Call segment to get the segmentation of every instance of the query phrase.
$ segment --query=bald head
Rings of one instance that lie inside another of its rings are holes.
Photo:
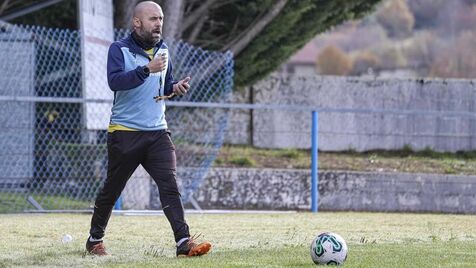
[[[152,1],[145,1],[137,4],[134,9],[134,17],[141,18],[148,12],[146,11],[156,10],[160,10],[161,13],[162,11],[161,6]]]
[[[152,1],[145,1],[137,4],[134,10],[133,23],[134,30],[141,39],[145,42],[149,44],[154,45],[159,42],[162,34],[162,28],[164,16],[161,7],[156,3]]]

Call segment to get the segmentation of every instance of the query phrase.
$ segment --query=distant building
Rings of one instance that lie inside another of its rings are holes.
[[[386,79],[405,78],[415,78],[419,77],[418,73],[414,70],[410,69],[395,69],[393,70],[381,70],[378,74],[378,78]]]
[[[281,72],[289,74],[294,74],[302,76],[319,75],[319,72],[316,66],[317,57],[321,51],[321,48],[327,45],[333,45],[337,46],[338,41],[329,42],[323,41],[323,36],[318,36],[307,43],[303,48],[298,51],[286,62],[281,66],[280,71]],[[354,74],[354,76],[358,76],[370,78],[382,78],[386,79],[403,78],[415,78],[420,76],[416,68],[402,68],[386,69],[376,66],[376,68],[371,68],[366,72],[359,74]],[[334,33],[334,35],[338,35],[340,33]]]
[[[282,71],[286,73],[290,73],[302,75],[313,75],[317,74],[316,67],[316,61],[319,51],[314,41],[314,40],[305,45],[305,46],[291,57],[282,67]]]

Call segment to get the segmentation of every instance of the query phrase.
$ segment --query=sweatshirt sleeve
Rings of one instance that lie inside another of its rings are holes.
[[[173,69],[171,61],[169,60],[168,62],[167,71],[165,79],[164,90],[164,95],[170,95],[173,91],[173,85],[177,83],[179,81],[175,81],[173,75]]]
[[[136,69],[125,72],[125,68],[124,57],[121,50],[120,46],[115,42],[111,44],[108,52],[107,67],[107,75],[109,87],[113,91],[128,90],[136,87],[144,83],[145,80],[148,76],[143,70],[141,66],[138,66]]]

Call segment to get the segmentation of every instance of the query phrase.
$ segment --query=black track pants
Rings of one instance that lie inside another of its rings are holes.
[[[127,182],[140,163],[157,184],[159,190],[160,200],[165,214],[171,225],[174,235],[176,241],[189,236],[189,228],[184,218],[184,211],[176,181],[176,158],[174,145],[167,130],[160,130],[158,131],[116,131],[109,133],[107,138],[108,162],[107,178],[103,186],[96,199],[91,225],[90,233],[94,238],[99,239],[104,237],[106,227],[111,214],[112,209],[116,201],[119,197]]]

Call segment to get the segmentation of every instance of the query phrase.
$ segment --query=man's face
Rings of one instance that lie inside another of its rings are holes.
[[[144,10],[139,18],[134,18],[134,25],[137,33],[148,43],[152,44],[156,44],[161,38],[163,22],[164,16],[162,11],[159,6],[151,5],[151,7]]]

